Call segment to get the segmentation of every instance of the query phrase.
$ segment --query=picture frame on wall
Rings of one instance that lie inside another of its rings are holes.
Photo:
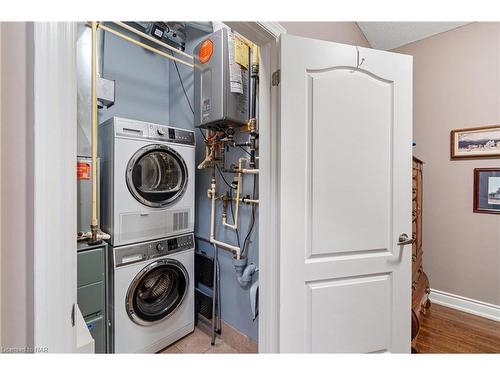
[[[476,213],[500,214],[500,168],[476,168],[474,171],[474,200],[473,211]]]
[[[484,158],[489,158],[500,157],[500,125],[493,125],[481,127],[457,129],[452,130],[450,134],[451,142],[451,159]]]

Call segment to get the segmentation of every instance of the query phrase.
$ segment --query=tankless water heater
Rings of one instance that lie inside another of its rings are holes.
[[[242,126],[249,121],[249,82],[250,76],[249,71],[250,49],[243,40],[233,33],[229,29],[223,28],[211,34],[195,47],[194,54],[194,91],[195,125],[204,128],[221,128]]]

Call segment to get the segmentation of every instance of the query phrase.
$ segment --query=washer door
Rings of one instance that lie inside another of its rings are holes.
[[[159,322],[171,316],[179,307],[182,303],[188,291],[189,277],[185,267],[178,261],[171,259],[163,259],[152,263],[145,267],[134,279],[129,287],[126,297],[126,310],[130,318],[136,323],[140,325],[151,325]]]
[[[188,175],[186,165],[183,159],[176,151],[165,145],[154,144],[143,147],[134,154],[127,165],[126,180],[129,190],[136,200],[149,207],[164,207],[172,204],[182,197],[185,191],[188,180]]]

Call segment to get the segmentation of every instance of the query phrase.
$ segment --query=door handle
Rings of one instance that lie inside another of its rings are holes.
[[[405,233],[403,233],[399,236],[397,245],[400,246],[409,245],[407,244],[411,244],[415,241],[414,240],[413,238],[409,238],[407,234]]]

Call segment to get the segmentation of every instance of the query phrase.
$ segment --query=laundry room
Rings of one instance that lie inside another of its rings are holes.
[[[2,9],[0,21],[0,369],[7,374],[31,363],[35,372],[68,372],[153,373],[172,369],[190,373],[225,372],[315,372],[359,368],[364,362],[351,354],[400,354],[396,356],[364,356],[368,372],[421,372],[428,354],[500,354],[500,19],[485,22],[471,12],[455,20],[448,6],[438,20],[428,19],[437,2],[416,21],[400,15],[390,16],[390,6],[345,2],[353,13],[327,12],[323,4],[284,8],[279,2],[223,3],[133,2],[125,14],[126,0],[89,5],[92,0],[67,7],[49,7],[45,1],[20,9],[18,18],[11,21]],[[8,353],[50,353],[46,356],[3,356]],[[369,5],[384,14],[359,13]],[[299,17],[286,16],[294,7]]]
[[[244,36],[219,22],[153,22],[93,22],[78,24],[76,49],[78,106],[77,161],[77,294],[78,308],[93,340],[95,353],[254,353],[258,352],[259,276],[259,132],[258,109],[260,48]]]

